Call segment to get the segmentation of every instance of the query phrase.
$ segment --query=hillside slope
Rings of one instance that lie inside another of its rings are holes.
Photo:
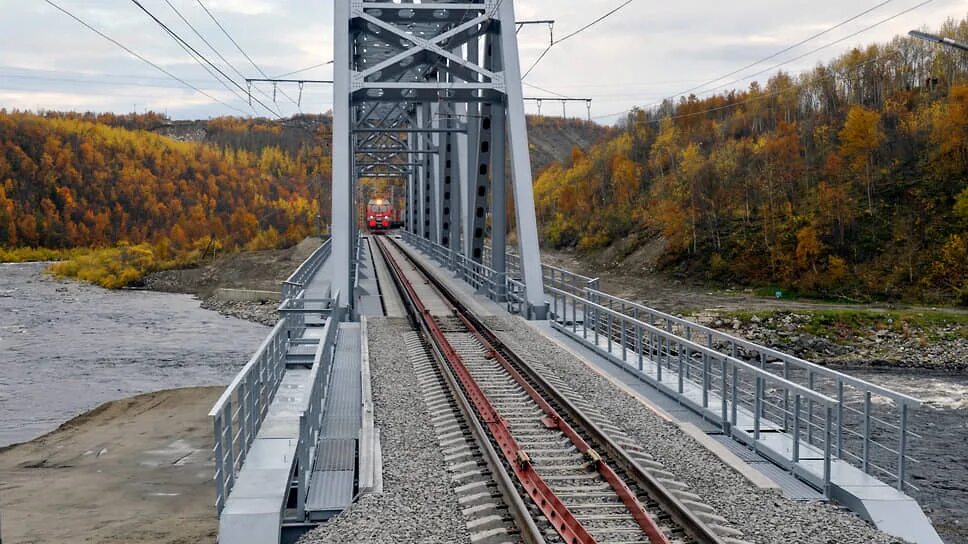
[[[657,111],[634,111],[607,141],[548,168],[536,183],[536,198],[544,238],[551,246],[597,252],[611,246],[608,259],[619,264],[628,254],[641,258],[639,247],[662,248],[650,261],[658,268],[693,281],[727,285],[770,286],[828,297],[855,299],[900,299],[968,304],[968,62],[963,53],[900,36],[888,44],[856,49],[797,78],[780,72],[764,86],[665,104]],[[942,33],[963,41],[968,40],[968,20],[945,23]]]

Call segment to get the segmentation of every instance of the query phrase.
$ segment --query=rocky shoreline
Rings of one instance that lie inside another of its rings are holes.
[[[814,334],[816,316],[807,313],[778,311],[770,313],[738,316],[708,312],[686,317],[699,323],[774,349],[790,353],[807,360],[828,366],[914,368],[960,372],[968,370],[968,337],[963,324],[945,323],[928,326],[918,326],[903,322],[897,323],[889,316],[878,326],[869,325],[855,326],[835,325],[825,334]]]
[[[278,308],[278,303],[274,301],[233,301],[220,299],[216,295],[202,299],[201,308],[219,312],[223,316],[242,319],[268,326],[275,326],[279,319]]]

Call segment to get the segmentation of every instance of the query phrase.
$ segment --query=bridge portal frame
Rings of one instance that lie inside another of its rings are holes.
[[[407,185],[406,229],[432,242],[442,243],[476,262],[483,262],[489,216],[492,253],[501,257],[489,265],[496,270],[501,287],[508,268],[502,258],[506,248],[506,145],[510,152],[511,192],[514,204],[521,278],[526,287],[526,316],[543,320],[547,312],[539,249],[513,0],[492,0],[400,2],[351,0],[334,0],[334,90],[332,227],[334,268],[333,289],[352,294],[352,260],[358,227],[354,218],[356,187],[360,175],[400,176]],[[366,163],[364,171],[355,167],[357,157]]]

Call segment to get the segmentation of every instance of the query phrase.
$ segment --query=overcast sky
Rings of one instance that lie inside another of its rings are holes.
[[[758,60],[877,5],[885,0],[700,0],[684,1],[634,0],[627,7],[592,28],[553,47],[525,82],[572,97],[593,98],[592,113],[600,122],[613,122],[616,114],[637,105],[649,105]],[[228,107],[187,88],[136,59],[41,0],[0,0],[0,108],[83,110],[126,112],[149,109],[164,112],[175,118],[197,118],[253,112],[247,103],[218,84],[130,0],[54,0],[60,5],[143,56],[223,101]],[[201,0],[269,77],[325,62],[332,58],[332,0]],[[858,45],[885,40],[918,27],[936,28],[947,18],[968,17],[968,0],[933,0],[916,10],[783,67],[794,74]],[[555,37],[562,37],[618,5],[623,0],[517,0],[517,19],[555,19]],[[725,81],[733,80],[833,42],[915,6],[925,0],[891,0],[874,11],[830,33]],[[256,71],[207,16],[196,0],[169,0],[244,76],[259,77]],[[142,0],[142,4],[217,63],[222,64],[179,18],[165,0]],[[550,42],[547,26],[528,26],[519,33],[522,65],[526,70]],[[305,86],[301,110],[316,114],[330,109],[332,93],[328,86]],[[296,105],[279,94],[276,107],[286,116],[297,112]],[[300,77],[330,79],[332,68],[327,66],[302,73]],[[561,115],[560,103],[544,102],[543,113]],[[585,105],[569,105],[569,116],[585,116]],[[271,105],[272,87],[264,87],[262,101]],[[284,89],[291,98],[298,99],[299,89],[293,86]],[[526,87],[526,96],[542,96],[544,92]],[[752,78],[731,86],[746,87]]]

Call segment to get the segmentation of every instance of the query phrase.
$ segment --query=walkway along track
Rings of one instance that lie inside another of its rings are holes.
[[[554,530],[545,531],[551,539],[568,543],[660,544],[673,543],[728,544],[742,542],[735,531],[716,522],[726,521],[705,510],[698,516],[667,487],[677,483],[646,471],[634,454],[611,439],[602,428],[505,345],[451,293],[389,239],[384,238],[378,243],[410,311],[440,361],[446,363],[445,373],[459,383],[460,395],[473,406],[463,410],[475,415],[493,443],[500,452],[502,465],[516,478],[516,488],[529,496],[531,506],[543,515],[542,525],[550,524]],[[527,520],[522,528],[521,513],[510,508],[525,541],[542,541],[541,535],[534,535],[535,523]]]

